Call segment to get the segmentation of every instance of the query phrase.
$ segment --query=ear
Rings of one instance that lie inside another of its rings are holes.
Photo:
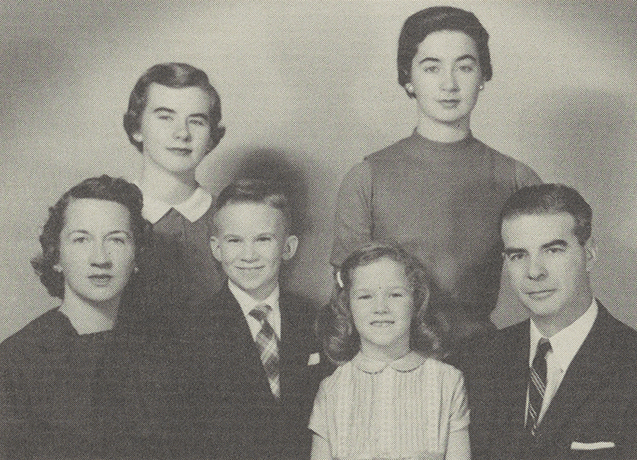
[[[220,262],[221,262],[221,256],[220,241],[218,237],[216,236],[211,236],[210,240],[210,244],[211,250],[215,259]]]
[[[294,235],[289,235],[284,244],[282,255],[282,259],[286,261],[292,258],[296,252],[298,245],[298,237]]]
[[[589,237],[589,238],[584,245],[585,254],[586,258],[586,268],[587,272],[591,272],[592,269],[597,257],[597,245],[593,237]]]

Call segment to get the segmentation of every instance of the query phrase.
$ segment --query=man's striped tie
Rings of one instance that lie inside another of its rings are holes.
[[[541,338],[538,343],[537,350],[530,369],[529,376],[530,376],[528,388],[529,400],[526,427],[534,437],[539,425],[539,418],[546,387],[547,372],[546,355],[549,350],[551,350],[551,345],[549,340],[545,338]]]

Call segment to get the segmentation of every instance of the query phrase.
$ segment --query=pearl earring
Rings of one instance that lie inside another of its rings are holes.
[[[62,269],[60,265],[58,264],[57,264],[52,267],[55,272],[60,273],[62,272]]]

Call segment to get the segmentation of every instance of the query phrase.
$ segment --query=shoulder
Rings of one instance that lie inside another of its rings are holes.
[[[334,391],[336,389],[348,384],[352,381],[352,377],[354,373],[359,372],[350,360],[349,361],[337,367],[335,371],[330,375],[322,380],[320,384],[320,388],[321,392],[330,395],[337,396],[338,393]]]
[[[365,157],[365,162],[376,162],[391,161],[396,159],[402,155],[406,148],[407,148],[414,143],[413,135],[411,136],[400,140],[388,146]]]
[[[62,338],[73,331],[71,324],[65,316],[57,311],[57,309],[52,309],[32,321],[20,330],[8,338],[0,344],[0,355],[4,358],[11,356],[23,357],[39,350],[44,353],[48,347],[54,345]]]
[[[623,323],[611,315],[605,307],[598,302],[599,308],[598,317],[597,321],[598,325],[596,329],[601,336],[609,341],[608,347],[609,351],[613,352],[620,355],[635,357],[637,362],[637,331]]]
[[[508,155],[502,153],[485,144],[480,140],[473,138],[474,148],[490,158],[497,170],[501,170],[503,175],[505,174],[515,180],[516,189],[525,186],[542,183],[540,177],[533,169],[522,162]]]

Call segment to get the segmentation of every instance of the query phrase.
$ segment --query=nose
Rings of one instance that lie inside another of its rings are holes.
[[[458,90],[458,86],[456,77],[453,69],[445,69],[440,73],[441,77],[440,84],[441,89],[445,91],[454,92]]]
[[[91,253],[91,265],[96,266],[102,268],[110,268],[112,264],[111,256],[110,255],[104,244],[97,242],[93,245],[93,249]]]
[[[374,307],[374,312],[380,314],[389,312],[388,311],[388,301],[387,297],[382,295],[377,295],[376,300]]]
[[[539,280],[543,279],[547,276],[547,272],[546,267],[541,257],[530,257],[527,269],[527,275],[529,279],[535,280]]]
[[[175,126],[174,137],[179,140],[186,141],[190,140],[190,134],[188,123],[186,119],[181,121],[177,121],[177,126]]]
[[[241,257],[243,261],[250,262],[254,261],[258,258],[255,249],[254,244],[248,242],[243,245]]]

